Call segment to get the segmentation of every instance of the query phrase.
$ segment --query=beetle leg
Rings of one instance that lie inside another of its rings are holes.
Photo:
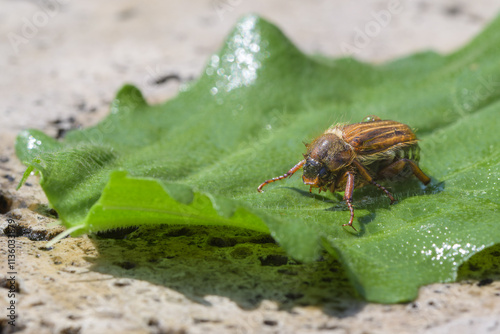
[[[390,192],[384,187],[373,180],[373,179],[365,168],[355,159],[353,162],[356,167],[361,175],[370,183],[374,185],[383,191],[388,196],[391,201],[391,205],[392,204],[396,201]]]
[[[346,173],[347,177],[346,188],[345,187],[344,199],[350,211],[350,219],[348,224],[344,224],[341,226],[348,226],[352,227],[355,231],[357,231],[352,224],[353,223],[354,215],[354,210],[352,204],[352,199],[354,188],[354,173],[347,171]]]
[[[405,159],[401,159],[394,162],[379,172],[379,175],[386,177],[396,175],[403,170],[403,169],[407,163],[410,166],[413,173],[424,185],[427,185],[431,180],[427,175],[423,173],[423,172],[413,160]]]
[[[286,173],[284,175],[272,178],[272,179],[267,180],[264,182],[257,188],[258,192],[262,192],[262,188],[266,185],[270,183],[284,179],[291,176],[301,168],[305,164],[306,160],[302,160],[298,163]]]

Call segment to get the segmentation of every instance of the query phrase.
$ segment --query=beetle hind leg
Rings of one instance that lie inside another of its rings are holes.
[[[413,174],[426,186],[431,180],[419,167],[413,160],[408,159],[404,158],[394,162],[382,170],[378,173],[379,177],[385,178],[389,178],[398,174],[403,170],[406,165],[409,165]]]

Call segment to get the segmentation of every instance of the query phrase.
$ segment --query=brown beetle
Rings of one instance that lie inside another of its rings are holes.
[[[260,193],[263,187],[268,184],[291,176],[301,168],[303,168],[303,183],[310,186],[310,192],[315,188],[319,188],[319,192],[328,190],[332,192],[345,190],[344,198],[350,211],[351,216],[349,222],[341,226],[350,226],[356,230],[352,225],[354,216],[354,210],[352,204],[353,190],[370,183],[383,190],[393,204],[395,200],[391,193],[376,181],[381,180],[400,181],[413,174],[425,185],[431,181],[429,177],[422,172],[418,165],[419,157],[419,150],[418,141],[415,134],[407,125],[389,120],[382,120],[376,116],[367,116],[363,122],[346,125],[339,124],[329,128],[311,143],[306,145],[307,149],[304,159],[299,162],[284,175],[267,180],[257,188]]]

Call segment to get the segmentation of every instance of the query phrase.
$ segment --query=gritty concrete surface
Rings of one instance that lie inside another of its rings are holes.
[[[500,333],[500,281],[469,276],[457,284],[435,284],[421,288],[418,300],[408,304],[382,305],[367,303],[356,298],[338,263],[327,256],[316,264],[305,266],[291,260],[266,236],[240,230],[224,231],[224,238],[217,238],[205,228],[191,229],[173,226],[156,230],[153,237],[143,229],[133,232],[136,238],[123,240],[115,235],[64,239],[52,250],[43,250],[46,241],[61,231],[60,227],[47,225],[55,220],[36,178],[32,176],[19,192],[14,189],[25,169],[15,157],[13,146],[16,134],[22,129],[36,128],[56,137],[67,129],[96,124],[108,111],[110,102],[121,85],[127,82],[137,85],[151,104],[173,97],[183,83],[199,76],[209,56],[216,52],[238,18],[245,13],[254,12],[277,24],[296,45],[307,53],[341,56],[351,51],[359,59],[375,63],[429,49],[448,53],[465,44],[499,13],[500,1],[486,0],[473,2],[459,1],[303,1],[194,0],[187,2],[112,0],[106,2],[61,0],[27,1],[0,0],[0,193],[1,231],[13,220],[16,227],[16,260],[17,282],[14,287],[18,317],[15,328],[8,324],[6,306],[10,303],[7,261],[7,237],[0,235],[0,333],[358,333]],[[382,9],[392,14],[377,30],[373,24]],[[374,29],[369,40],[356,40],[356,31]]]

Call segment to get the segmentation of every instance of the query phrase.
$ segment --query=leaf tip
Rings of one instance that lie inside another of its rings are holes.
[[[48,242],[45,246],[45,248],[51,248],[57,243],[72,233],[76,232],[76,231],[85,229],[86,224],[80,224],[75,226],[74,226],[62,232]]]
[[[130,84],[125,84],[118,92],[115,98],[112,103],[111,112],[113,114],[121,113],[126,112],[133,111],[140,107],[148,105],[146,101],[140,90],[136,87]]]

